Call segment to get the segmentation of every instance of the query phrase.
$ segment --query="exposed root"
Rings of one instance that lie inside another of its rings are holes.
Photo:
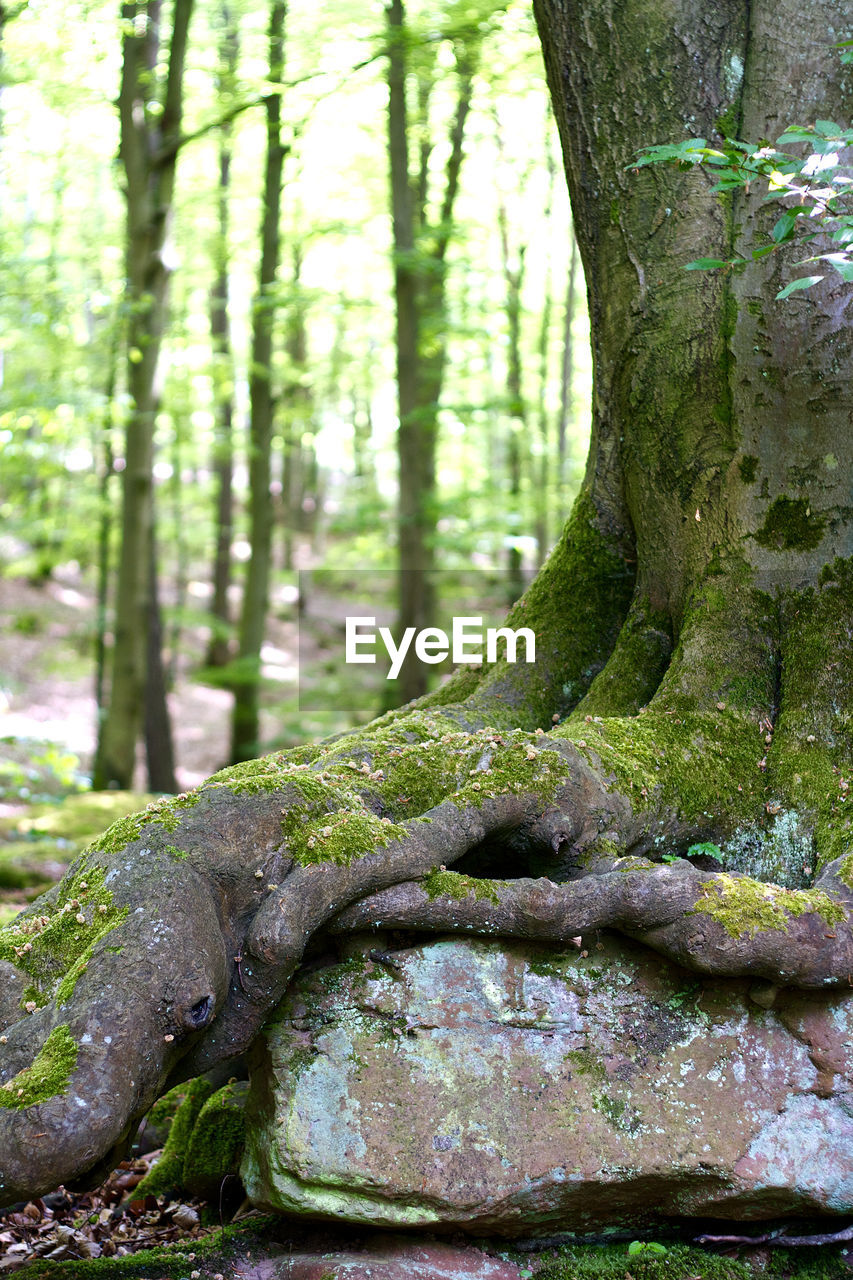
[[[790,1236],[780,1232],[773,1232],[758,1236],[730,1235],[704,1235],[697,1237],[695,1243],[702,1245],[742,1245],[751,1246],[768,1245],[776,1247],[813,1247],[853,1240],[853,1225],[837,1232],[826,1233],[804,1236]]]
[[[853,930],[850,918],[850,891],[833,874],[825,876],[822,887],[807,893],[780,889],[743,876],[702,872],[683,859],[671,866],[659,866],[639,857],[616,860],[613,870],[558,885],[549,880],[480,881],[446,872],[419,883],[398,884],[346,909],[331,924],[332,931],[399,928],[512,937],[566,943],[579,934],[602,928],[616,929],[693,971],[719,976],[758,976],[777,984],[808,988],[853,987]]]

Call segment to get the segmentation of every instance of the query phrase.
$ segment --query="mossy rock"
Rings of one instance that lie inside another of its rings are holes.
[[[244,1109],[248,1084],[243,1081],[232,1081],[216,1090],[208,1079],[200,1077],[181,1087],[184,1095],[175,1111],[162,1155],[134,1192],[139,1198],[149,1194],[174,1198],[189,1194],[217,1202],[224,1181],[237,1175],[244,1145]],[[174,1098],[177,1090],[160,1101]]]
[[[195,1196],[216,1203],[226,1180],[237,1178],[245,1140],[245,1105],[249,1086],[247,1081],[232,1081],[210,1096],[204,1104],[192,1129],[185,1154],[183,1179],[185,1188]]]
[[[213,1086],[203,1077],[197,1077],[186,1086],[185,1096],[175,1114],[162,1155],[136,1189],[136,1195],[141,1198],[149,1194],[159,1197],[179,1197],[183,1192],[183,1179],[184,1159],[194,1124],[203,1106],[213,1092]]]

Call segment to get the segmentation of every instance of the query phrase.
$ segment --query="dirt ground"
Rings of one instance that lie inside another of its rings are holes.
[[[21,578],[0,578],[0,738],[52,743],[79,757],[82,773],[90,771],[96,740],[96,708],[94,688],[94,597],[74,568],[64,568],[45,584],[37,586]],[[181,788],[193,787],[227,762],[232,695],[225,689],[198,680],[208,634],[204,619],[207,584],[191,581],[177,656],[166,655],[174,670],[174,686],[168,697],[172,720],[178,779]],[[355,718],[304,717],[298,712],[297,691],[300,633],[295,588],[283,586],[274,591],[262,657],[265,682],[262,717],[262,750],[342,728]],[[322,660],[323,637],[302,622],[301,659],[315,665]],[[144,788],[144,762],[140,752],[136,785]],[[329,705],[334,708],[339,699],[331,691]]]

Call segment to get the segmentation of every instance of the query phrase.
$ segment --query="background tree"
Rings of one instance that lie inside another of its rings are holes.
[[[156,790],[176,791],[161,649],[153,491],[154,437],[160,394],[158,372],[167,312],[169,271],[166,256],[183,111],[183,82],[192,0],[175,0],[165,80],[158,85],[161,9],[159,0],[146,4],[129,3],[122,7],[123,63],[119,103],[121,130],[120,155],[126,182],[127,218],[127,378],[131,407],[127,423],[122,496],[122,532],[115,607],[115,631],[108,708],[100,729],[94,775],[95,787],[131,787],[137,738],[144,722],[151,787]]]
[[[438,198],[432,193],[432,155],[435,144],[431,116],[435,77],[434,50],[415,42],[406,24],[403,0],[393,0],[388,8],[388,147],[392,209],[399,429],[398,585],[399,601],[397,632],[402,635],[410,627],[420,630],[434,621],[435,534],[437,522],[436,460],[439,407],[447,352],[445,289],[448,254],[463,157],[463,146],[481,43],[480,14],[475,10],[463,16],[452,9],[446,18],[457,74],[456,100],[449,127],[449,145]],[[405,702],[426,692],[423,664],[404,661],[397,683],[398,696]],[[415,81],[417,129],[411,129],[407,80]],[[412,172],[410,151],[417,151],[417,167]]]
[[[260,660],[268,603],[273,514],[271,492],[271,456],[275,398],[273,388],[273,324],[276,306],[276,281],[280,259],[281,191],[286,150],[282,141],[282,106],[279,88],[283,83],[286,4],[281,0],[272,0],[269,21],[269,80],[273,90],[266,96],[267,142],[261,234],[261,251],[257,293],[253,307],[250,382],[249,483],[250,499],[250,554],[245,575],[239,637],[238,666],[232,718],[231,759],[237,761],[250,758],[258,751]]]
[[[231,581],[231,546],[233,538],[234,402],[235,367],[232,354],[229,316],[230,210],[233,123],[227,120],[221,127],[219,142],[218,226],[214,244],[214,279],[210,295],[210,328],[214,362],[216,422],[212,465],[216,480],[215,554],[213,564],[212,625],[207,657],[208,665],[225,666],[229,656],[230,622],[228,592]],[[224,98],[235,96],[239,46],[239,33],[235,17],[227,3],[223,3],[219,13],[220,35],[218,81],[219,94]]]

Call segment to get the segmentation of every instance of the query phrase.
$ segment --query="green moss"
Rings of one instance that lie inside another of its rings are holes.
[[[278,752],[231,766],[217,772],[204,784],[204,789],[215,787],[225,787],[236,795],[250,795],[266,793],[280,789],[293,774],[307,768],[322,751],[320,746],[309,744],[300,748],[293,748],[285,752]]]
[[[167,845],[160,851],[163,853],[177,860],[182,861],[188,859],[188,853],[172,845]]]
[[[214,1090],[210,1082],[203,1077],[197,1077],[186,1086],[186,1095],[176,1111],[162,1155],[136,1189],[135,1194],[140,1199],[149,1194],[157,1196],[179,1195],[184,1189],[184,1163],[194,1126],[204,1105]]]
[[[853,889],[853,853],[845,857],[838,869],[837,873],[839,877],[849,888]]]
[[[70,998],[77,980],[84,971],[98,943],[127,918],[128,908],[115,906],[111,891],[105,887],[103,868],[88,865],[84,856],[75,866],[79,868],[60,883],[51,899],[42,899],[24,915],[0,931],[0,958],[8,961],[32,979],[21,1003],[32,1000],[43,1006],[53,995],[60,1004]]]
[[[602,1062],[594,1056],[589,1049],[578,1049],[568,1051],[565,1056],[565,1060],[571,1063],[575,1073],[579,1075],[589,1077],[594,1080],[603,1083],[607,1078],[607,1074]]]
[[[440,897],[447,897],[460,900],[473,895],[476,900],[488,900],[498,904],[499,898],[495,882],[485,879],[480,879],[457,873],[445,871],[435,868],[420,882],[430,901]]]
[[[744,877],[736,877],[722,873],[713,880],[706,883],[694,907],[694,912],[708,914],[722,926],[730,936],[737,937],[762,931],[787,931],[791,919],[809,913],[817,913],[828,926],[846,919],[847,914],[842,905],[820,890],[790,890]]]
[[[751,455],[746,455],[738,462],[738,467],[741,479],[744,484],[751,484],[755,482],[758,470],[758,458]]]
[[[812,512],[810,504],[806,499],[793,499],[783,496],[774,500],[767,512],[762,527],[754,536],[759,544],[771,550],[782,551],[795,549],[802,550],[811,550],[817,547],[822,540],[826,523],[825,518]]]
[[[167,796],[154,800],[142,811],[127,816],[115,822],[90,845],[91,852],[118,853],[130,843],[139,839],[148,825],[155,824],[170,834],[180,826],[183,811],[194,807],[201,799],[201,790],[173,796]]]
[[[24,1109],[65,1093],[77,1063],[78,1049],[67,1024],[55,1028],[50,1034],[30,1067],[23,1069],[0,1088],[0,1108]]]
[[[191,1132],[184,1159],[183,1184],[202,1199],[215,1196],[225,1178],[237,1174],[245,1142],[245,1100],[248,1087],[246,1082],[232,1081],[213,1093],[202,1106]]]
[[[635,714],[655,693],[669,660],[672,647],[671,626],[668,616],[652,609],[647,599],[635,602],[604,668],[595,678],[588,692],[577,707],[577,714],[610,715]]]
[[[478,806],[499,795],[531,791],[546,805],[566,776],[567,764],[544,736],[514,731],[481,730],[471,733],[451,728],[431,715],[414,711],[405,721],[385,723],[380,729],[353,734],[327,748],[308,769],[304,764],[280,776],[277,785],[282,797],[282,830],[290,853],[302,866],[325,862],[342,865],[410,834],[406,820],[428,820],[428,810],[449,799],[462,807]]]
[[[699,822],[724,812],[730,821],[753,814],[763,800],[763,775],[758,771],[755,728],[731,710],[702,715],[676,716],[649,711],[634,718],[601,718],[587,722],[573,717],[555,731],[555,735],[570,739],[595,764],[596,758],[614,786],[630,795],[635,810],[672,808],[686,820]]]
[[[536,1272],[537,1280],[700,1280],[751,1280],[753,1272],[746,1264],[682,1245],[668,1245],[664,1253],[645,1256],[640,1252],[630,1256],[625,1245],[574,1247],[563,1249],[544,1260]]]
[[[597,509],[586,486],[579,493],[561,537],[532,584],[510,612],[505,626],[533,628],[537,641],[537,660],[533,667],[501,661],[489,667],[464,669],[419,705],[437,708],[466,698],[465,716],[475,717],[482,706],[490,724],[500,728],[550,726],[552,714],[565,714],[579,701],[609,656],[632,599],[635,567],[624,559],[615,545],[600,531]],[[572,607],[571,600],[583,600],[583,608]]]

